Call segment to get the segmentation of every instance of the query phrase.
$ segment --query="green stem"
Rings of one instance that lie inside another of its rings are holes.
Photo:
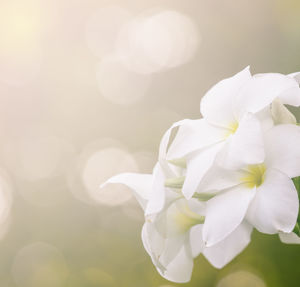
[[[170,178],[166,179],[164,184],[165,186],[165,187],[181,189],[183,185],[185,178],[185,176],[181,176],[181,177]]]
[[[195,193],[193,196],[193,198],[195,198],[199,200],[200,201],[207,201],[215,196],[217,194],[205,193]]]
[[[182,168],[186,168],[187,167],[186,162],[187,161],[183,158],[177,158],[179,159],[168,160],[168,162],[174,165]]]

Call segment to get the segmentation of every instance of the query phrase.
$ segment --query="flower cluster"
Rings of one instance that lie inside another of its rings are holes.
[[[151,174],[141,174],[125,173],[114,176],[105,183],[123,183],[132,189],[145,214],[145,223],[142,230],[143,244],[159,273],[168,280],[176,282],[186,282],[190,280],[193,267],[193,259],[202,253],[211,264],[217,268],[221,268],[233,259],[249,244],[253,227],[265,234],[279,234],[281,240],[286,243],[300,243],[298,215],[299,203],[297,191],[300,185],[300,137],[300,129],[293,114],[284,105],[300,106],[300,94],[298,74],[285,75],[272,73],[251,75],[248,67],[237,74],[218,83],[208,91],[201,101],[200,110],[203,118],[195,120],[183,120],[172,125],[163,136],[160,144],[158,161]],[[175,127],[178,131],[171,142],[171,134],[175,133]]]

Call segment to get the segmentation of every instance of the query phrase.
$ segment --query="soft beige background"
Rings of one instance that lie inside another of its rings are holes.
[[[250,64],[252,73],[269,72],[291,73],[300,70],[300,2],[296,0],[236,1],[196,0],[126,1],[72,0],[0,0],[0,188],[0,287],[118,286],[139,287],[173,286],[158,275],[142,246],[140,232],[143,221],[142,213],[126,188],[117,186],[99,190],[98,186],[110,176],[121,171],[151,172],[157,156],[157,150],[162,133],[175,121],[185,118],[199,118],[199,100],[214,83],[239,71]],[[202,257],[197,259],[192,280],[187,286],[223,287],[248,286],[298,286],[300,262],[300,247],[281,245],[276,237],[255,234],[251,244],[246,251],[221,271],[214,270]]]

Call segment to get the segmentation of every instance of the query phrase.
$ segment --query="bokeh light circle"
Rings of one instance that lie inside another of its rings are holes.
[[[262,279],[256,275],[248,271],[243,270],[239,270],[232,273],[221,279],[217,285],[217,287],[242,287],[240,286],[247,287],[266,287],[266,285]]]
[[[90,267],[83,270],[83,276],[87,282],[93,286],[115,286],[115,280],[112,276],[112,275],[100,268],[94,267]]]
[[[37,133],[21,137],[18,139],[8,140],[4,143],[3,150],[3,155],[6,165],[14,172],[16,176],[24,180],[31,181],[35,181],[47,178],[52,178],[60,175],[64,173],[74,155],[74,149],[71,144],[57,137],[48,135],[43,135],[43,133]]]
[[[159,71],[162,69],[161,65],[156,63],[147,55],[143,45],[143,40],[146,35],[144,35],[144,27],[146,19],[145,16],[135,18],[124,26],[121,30],[118,36],[116,43],[116,53],[126,67],[130,70],[140,74],[151,74]]]
[[[145,22],[144,29],[144,35],[146,35],[143,39],[143,46],[148,56],[156,63],[163,67],[167,67],[169,68],[181,65],[188,61],[195,54],[199,41],[199,33],[195,25],[190,18],[176,11],[164,11],[151,17]]]
[[[133,197],[130,189],[123,185],[119,184],[110,184],[102,188],[99,187],[110,177],[123,172],[138,172],[139,170],[138,165],[135,159],[118,141],[111,139],[103,139],[91,143],[87,145],[79,156],[74,166],[70,171],[68,178],[68,182],[70,190],[77,199],[89,204],[100,204],[110,206],[115,206],[123,204]]]
[[[91,197],[100,203],[108,205],[119,205],[125,202],[130,199],[132,195],[130,190],[122,185],[117,184],[111,185],[101,188],[98,187],[111,176],[122,172],[126,172],[138,169],[137,165],[134,159],[130,154],[123,150],[116,148],[111,147],[106,149],[95,152],[87,161],[83,173],[83,181]]]
[[[37,242],[24,247],[16,254],[12,267],[12,276],[17,286],[22,287],[62,287],[64,286],[69,273],[68,267],[62,254],[56,247],[42,242]]]
[[[200,42],[199,32],[196,26],[189,17],[176,11],[171,11],[165,10],[149,15],[142,15],[132,20],[122,28],[119,34],[116,46],[117,53],[121,58],[126,66],[137,73],[148,74],[164,71],[171,68],[179,66],[189,61],[195,54]]]
[[[18,137],[5,141],[2,150],[2,157],[5,164],[14,177],[15,181],[15,186],[19,193],[24,199],[32,204],[46,206],[55,205],[65,200],[68,193],[63,191],[67,189],[66,174],[75,157],[75,150],[72,144],[61,138],[54,136],[46,135],[36,131],[29,135]]]

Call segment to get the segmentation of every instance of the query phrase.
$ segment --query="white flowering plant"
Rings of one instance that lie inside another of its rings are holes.
[[[300,182],[300,129],[294,116],[285,105],[300,106],[300,90],[299,85],[300,73],[286,75],[274,73],[251,75],[248,67],[237,74],[216,84],[205,94],[200,103],[201,119],[191,120],[183,120],[173,124],[165,133],[160,144],[158,161],[151,174],[122,173],[111,178],[105,183],[122,183],[132,189],[136,198],[144,211],[145,223],[142,229],[142,240],[145,248],[157,270],[165,278],[174,282],[186,282],[190,280],[193,268],[193,259],[202,253],[215,268],[222,268],[247,247],[250,241],[253,228],[265,234],[278,234],[283,243],[300,244],[300,227],[299,204]],[[174,128],[178,130],[173,140],[169,139]]]

